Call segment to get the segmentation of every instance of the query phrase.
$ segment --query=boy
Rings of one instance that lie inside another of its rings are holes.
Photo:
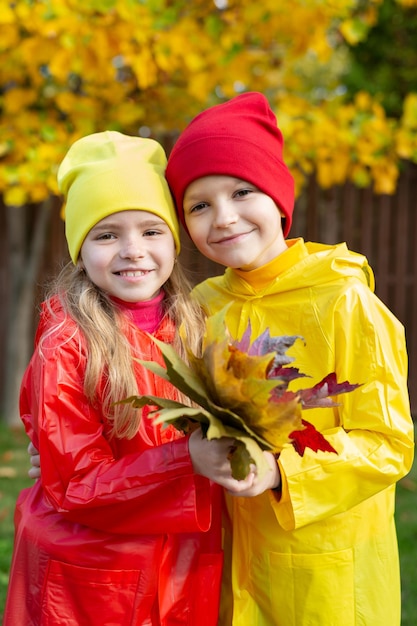
[[[293,179],[282,157],[283,139],[266,98],[259,93],[247,93],[202,112],[187,126],[171,152],[166,173],[180,219],[201,253],[228,268],[222,276],[208,279],[194,289],[194,295],[210,315],[231,303],[226,319],[232,335],[240,338],[250,319],[254,338],[269,328],[271,335],[300,335],[306,340],[296,342],[290,352],[299,370],[319,381],[329,372],[335,371],[338,380],[361,384],[360,388],[344,397],[337,407],[309,411],[308,418],[325,436],[338,454],[306,450],[302,457],[290,445],[285,447],[276,463],[281,479],[263,492],[247,490],[226,495],[232,526],[231,589],[224,590],[221,623],[242,626],[400,626],[400,577],[394,519],[395,483],[409,471],[413,458],[413,429],[407,391],[407,359],[403,327],[374,294],[374,275],[364,256],[349,251],[345,244],[330,246],[285,239],[290,229],[294,202]]]

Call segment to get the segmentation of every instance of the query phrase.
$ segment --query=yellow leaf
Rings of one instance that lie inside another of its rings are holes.
[[[386,159],[372,169],[375,182],[375,189],[376,193],[385,194],[394,194],[399,173],[395,164],[387,160]]]
[[[405,129],[401,127],[397,132],[395,136],[396,148],[397,153],[401,158],[406,159],[411,159],[414,152],[417,148],[417,137],[412,137],[411,133]]]
[[[294,431],[302,429],[302,413],[301,406],[298,399],[294,399],[281,404],[277,403],[270,403],[262,410],[253,427],[259,434],[263,438],[270,444],[274,452],[279,452],[288,441],[290,433]]]
[[[19,42],[19,32],[16,26],[6,24],[8,25],[0,25],[0,52],[9,51],[9,52],[17,46]]]
[[[148,49],[144,48],[136,56],[131,63],[131,67],[137,78],[139,86],[144,90],[157,82],[157,69],[153,59]]]
[[[63,112],[71,113],[76,107],[79,100],[79,96],[69,92],[61,92],[63,93],[58,93],[55,100],[60,110]],[[59,76],[59,69],[58,72],[56,64],[54,70],[56,76]]]
[[[326,160],[319,160],[317,163],[317,179],[320,186],[325,189],[330,187],[334,184],[333,171],[333,164]]]
[[[362,91],[355,96],[355,103],[356,107],[360,110],[368,110],[371,108],[372,104],[372,100],[370,94]]]
[[[40,203],[50,196],[50,191],[48,187],[44,184],[37,184],[31,185],[29,192],[30,194],[30,201],[33,203]]]
[[[370,186],[371,182],[371,177],[369,172],[367,168],[360,165],[353,165],[351,172],[351,178],[354,183],[359,187],[366,187]]]
[[[10,7],[10,3],[8,3],[2,2],[0,8],[0,25],[7,24],[11,24],[15,22],[15,17],[14,13]]]
[[[16,88],[6,92],[4,96],[4,105],[5,113],[12,115],[23,112],[22,110],[35,102],[38,96],[38,94],[33,90],[20,88]]]
[[[69,70],[72,65],[72,60],[74,56],[74,51],[62,48],[55,51],[49,63],[49,69],[51,73],[54,77],[60,81],[65,82],[67,78]]]
[[[403,111],[402,124],[407,128],[417,130],[417,93],[409,93],[404,100]]]
[[[3,197],[4,203],[8,206],[20,206],[24,205],[27,201],[27,192],[22,186],[16,185],[5,190]]]

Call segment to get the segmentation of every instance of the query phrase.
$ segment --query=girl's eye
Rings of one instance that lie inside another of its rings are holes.
[[[148,230],[147,230],[143,233],[145,237],[146,236],[155,236],[161,234],[161,232],[156,230],[150,229]]]
[[[97,236],[97,240],[106,240],[111,239],[115,237],[116,236],[111,233],[103,233]]]

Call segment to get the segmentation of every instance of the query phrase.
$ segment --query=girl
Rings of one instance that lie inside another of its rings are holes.
[[[254,338],[269,328],[271,335],[301,335],[307,343],[297,342],[290,351],[298,368],[319,381],[329,372],[336,372],[337,380],[363,384],[354,392],[342,397],[338,407],[309,411],[308,420],[317,425],[338,454],[306,450],[302,457],[288,444],[275,464],[278,477],[270,486],[259,484],[257,477],[243,495],[257,497],[227,498],[232,524],[231,589],[222,595],[223,611],[220,623],[235,626],[394,626],[400,625],[400,579],[394,517],[395,483],[409,471],[413,458],[413,429],[407,391],[407,359],[403,326],[374,294],[373,273],[365,258],[348,250],[345,244],[332,246],[285,239],[290,229],[294,200],[293,180],[283,158],[283,138],[265,96],[248,92],[200,113],[185,129],[170,154],[166,174],[180,217],[199,251],[212,260],[227,267],[223,276],[207,279],[192,292],[210,315],[229,304],[226,321],[233,336],[240,337],[250,320]],[[219,481],[220,472],[212,472],[211,477]]]
[[[174,329],[179,321],[186,323],[188,340],[197,344],[201,335],[202,319],[198,307],[191,305],[186,296],[186,283],[176,259],[180,246],[178,224],[164,175],[166,160],[162,147],[153,140],[130,137],[111,131],[84,137],[71,146],[58,171],[59,186],[65,197],[66,236],[72,262],[66,266],[56,281],[54,292],[44,303],[33,356],[22,381],[20,403],[22,419],[30,438],[42,455],[42,478],[19,495],[15,516],[15,544],[3,626],[64,626],[216,625],[222,558],[219,536],[217,493],[206,478],[195,474],[192,462],[199,453],[200,436],[183,437],[172,428],[156,427],[144,409],[142,413],[116,401],[140,392],[177,398],[171,386],[142,367],[135,359],[162,361],[160,354],[147,332],[183,351]]]

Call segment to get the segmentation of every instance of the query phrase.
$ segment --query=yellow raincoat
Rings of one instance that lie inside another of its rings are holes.
[[[296,359],[293,365],[313,378],[299,379],[290,388],[310,387],[331,372],[336,372],[338,381],[363,384],[358,390],[340,397],[337,408],[307,410],[304,417],[322,431],[338,454],[308,450],[300,457],[291,444],[285,447],[279,458],[282,481],[282,495],[271,491],[254,498],[227,497],[232,524],[231,590],[225,587],[221,626],[400,626],[400,587],[398,554],[394,520],[395,483],[409,471],[413,458],[413,430],[407,390],[407,359],[403,327],[374,294],[373,273],[364,256],[349,251],[345,244],[329,246],[292,240],[284,253],[266,266],[250,272],[227,269],[224,276],[208,279],[194,289],[194,294],[211,315],[233,301],[227,317],[228,326],[233,336],[240,338],[250,319],[254,338],[269,327],[271,335],[301,335],[306,342],[296,341],[288,353]]]

